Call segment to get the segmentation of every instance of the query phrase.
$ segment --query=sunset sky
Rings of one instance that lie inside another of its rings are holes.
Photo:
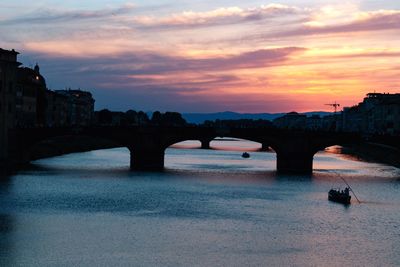
[[[229,110],[239,112],[278,112],[324,110],[332,110],[324,104],[336,101],[343,106],[349,106],[359,103],[368,91],[400,93],[400,1],[372,0],[360,1],[258,1],[218,0],[210,1],[188,0],[141,0],[129,2],[125,1],[85,0],[47,0],[27,1],[16,0],[0,2],[0,48],[15,49],[20,52],[19,61],[31,68],[37,61],[50,89],[81,88],[92,92],[96,100],[96,109],[107,108],[114,110],[134,109],[147,111],[212,112]]]

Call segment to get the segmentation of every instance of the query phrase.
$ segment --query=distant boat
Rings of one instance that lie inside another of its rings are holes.
[[[242,155],[243,158],[249,158],[250,156],[250,154],[246,152],[245,151]]]
[[[331,189],[328,193],[328,200],[331,201],[340,203],[348,205],[349,204],[350,204],[351,197],[349,193],[350,188],[348,187],[347,186],[344,190],[336,189]]]

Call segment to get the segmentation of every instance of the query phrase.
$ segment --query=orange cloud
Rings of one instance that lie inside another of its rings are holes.
[[[264,5],[254,8],[249,8],[245,9],[237,7],[219,8],[214,10],[203,12],[186,11],[178,14],[173,14],[167,17],[143,16],[136,17],[132,20],[137,24],[145,26],[158,27],[171,27],[204,26],[214,26],[220,24],[235,24],[250,21],[258,21],[279,16],[294,14],[300,11],[300,8],[278,4],[267,4],[269,5]]]

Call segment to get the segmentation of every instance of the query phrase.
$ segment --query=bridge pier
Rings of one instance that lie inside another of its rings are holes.
[[[292,135],[282,136],[277,144],[273,147],[276,152],[277,160],[277,171],[284,173],[290,173],[311,174],[313,170],[313,156],[318,150],[314,144],[313,145],[314,138],[304,133],[300,133],[294,136]]]
[[[260,149],[260,151],[269,151],[269,145],[266,143],[262,143],[262,145]]]
[[[135,147],[133,148],[129,148],[130,152],[130,170],[162,170],[164,167],[164,158],[165,150],[158,148],[139,148]]]
[[[210,144],[213,139],[214,138],[210,139],[209,138],[207,139],[202,139],[200,140],[201,144],[201,149],[210,149]]]

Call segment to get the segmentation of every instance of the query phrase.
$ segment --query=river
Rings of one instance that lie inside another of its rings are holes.
[[[8,178],[0,184],[0,266],[346,266],[400,266],[400,170],[390,166],[362,161],[330,151],[319,152],[314,158],[314,171],[311,176],[281,175],[275,172],[276,158],[274,152],[257,152],[258,144],[245,141],[212,141],[213,150],[198,149],[200,142],[188,141],[167,149],[164,172],[129,172],[129,150],[120,148],[73,154],[35,161],[32,166]],[[345,186],[339,176],[347,180],[361,201],[360,205],[353,196],[349,207],[327,201],[327,193],[331,187]],[[246,159],[241,157],[242,151],[248,151],[252,157]]]

